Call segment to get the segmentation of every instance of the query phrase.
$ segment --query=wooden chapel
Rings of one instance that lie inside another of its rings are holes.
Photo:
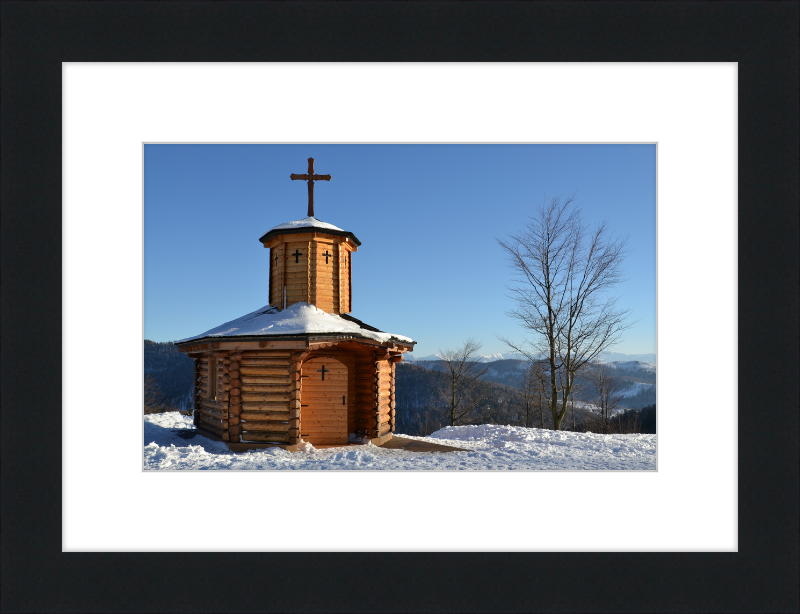
[[[309,157],[307,174],[292,174],[289,178],[308,182],[308,217],[276,226],[258,239],[269,252],[269,305],[196,336],[177,342],[178,349],[194,360],[194,421],[197,428],[227,443],[232,450],[277,446],[294,451],[302,441],[318,446],[346,445],[354,439],[379,445],[391,438],[395,428],[395,368],[416,342],[404,336],[385,333],[352,317],[352,256],[361,244],[354,234],[314,218],[314,182],[332,178],[314,173],[314,159]]]

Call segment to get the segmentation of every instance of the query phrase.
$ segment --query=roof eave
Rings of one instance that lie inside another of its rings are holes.
[[[347,237],[353,240],[356,245],[360,247],[361,243],[353,233],[349,231],[328,229],[310,226],[300,227],[284,229],[273,229],[264,234],[259,240],[262,244],[274,237],[287,234],[303,234],[313,232],[323,234],[328,234]]]
[[[236,336],[232,335],[224,336],[215,336],[211,335],[173,343],[178,347],[189,346],[204,343],[208,343],[212,342],[216,343],[234,341],[244,342],[249,341],[283,341],[341,339],[362,339],[383,345],[388,343],[410,346],[412,347],[418,342],[401,340],[393,337],[383,343],[370,337],[356,333],[301,333],[292,335],[262,335],[258,336],[250,335]]]

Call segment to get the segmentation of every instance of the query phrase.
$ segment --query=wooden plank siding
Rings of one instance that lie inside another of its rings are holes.
[[[337,247],[338,265],[338,293],[339,301],[336,312],[340,314],[350,312],[350,276],[349,272],[350,260],[350,253],[344,243],[339,243]]]
[[[348,411],[347,407],[348,385],[348,368],[344,363],[329,355],[305,359],[303,364],[300,389],[301,409],[300,435],[302,439],[315,445],[336,444],[346,444],[348,436]]]
[[[327,313],[335,313],[335,307],[338,307],[338,251],[333,243],[322,241],[314,241],[313,245],[312,260],[312,272],[310,284],[314,298],[313,304]],[[327,260],[324,254],[328,254]]]
[[[270,249],[270,273],[269,304],[283,309],[283,291],[285,262],[284,251],[284,246],[282,243]]]
[[[309,251],[311,242],[293,240],[285,243],[285,254],[284,283],[286,290],[286,307],[298,302],[309,302]]]
[[[284,292],[287,306],[299,302],[309,302],[325,312],[339,314],[352,312],[352,286],[351,255],[357,248],[344,238],[323,233],[315,232],[274,237],[265,246],[270,248],[269,279],[269,302],[280,309],[284,309]]]

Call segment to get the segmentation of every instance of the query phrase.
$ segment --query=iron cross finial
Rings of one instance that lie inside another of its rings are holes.
[[[308,195],[309,199],[308,208],[308,217],[314,217],[314,181],[324,180],[329,182],[331,179],[331,175],[318,175],[314,174],[314,158],[308,158],[308,174],[291,174],[290,177],[293,180],[304,180],[308,182]]]

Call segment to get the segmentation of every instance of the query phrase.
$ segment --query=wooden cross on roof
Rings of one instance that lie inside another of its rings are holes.
[[[308,217],[314,217],[314,181],[324,180],[329,182],[331,179],[331,175],[320,175],[314,174],[314,158],[308,158],[308,174],[291,174],[290,177],[293,180],[304,180],[308,182],[308,196],[309,200],[308,205]]]

